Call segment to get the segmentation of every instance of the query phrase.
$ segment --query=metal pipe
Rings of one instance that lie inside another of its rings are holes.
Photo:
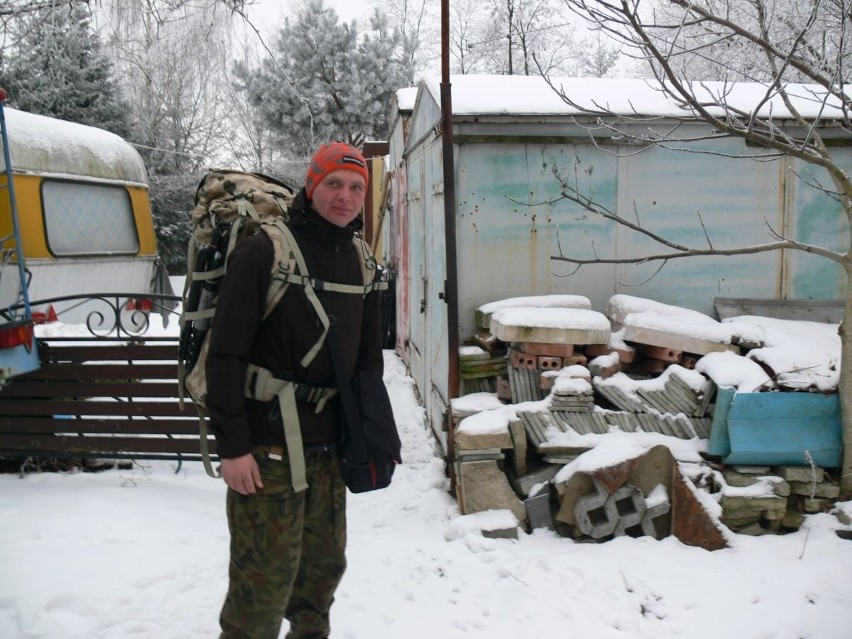
[[[459,352],[457,254],[456,227],[456,201],[452,106],[449,66],[449,0],[441,0],[441,23],[442,75],[440,87],[441,107],[441,125],[443,164],[446,274],[443,295],[447,308],[448,386],[448,402],[459,395]],[[454,437],[452,420],[448,418],[448,452],[450,459],[454,459]]]

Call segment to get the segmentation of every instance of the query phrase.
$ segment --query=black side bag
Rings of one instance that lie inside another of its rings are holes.
[[[395,465],[401,462],[401,445],[389,397],[380,372],[374,371],[358,371],[351,384],[353,400],[347,409],[346,392],[340,393],[344,405],[340,444],[338,448],[342,474],[345,484],[353,494],[385,488],[391,483]]]

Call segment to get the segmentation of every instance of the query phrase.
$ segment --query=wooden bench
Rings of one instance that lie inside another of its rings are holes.
[[[93,340],[85,343],[39,342],[41,369],[15,379],[0,391],[0,457],[25,459],[31,457],[201,460],[198,416],[194,406],[188,399],[180,406],[177,381],[177,341],[120,343]],[[215,441],[211,436],[207,439],[212,456],[215,452]]]

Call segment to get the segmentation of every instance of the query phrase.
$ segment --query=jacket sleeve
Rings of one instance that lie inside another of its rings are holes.
[[[231,458],[250,453],[252,446],[250,426],[247,421],[243,391],[247,367],[261,318],[270,279],[270,272],[273,255],[272,244],[262,232],[237,243],[228,259],[227,269],[220,286],[213,323],[206,367],[207,387],[207,407],[213,432],[216,438],[218,454],[222,458]]]

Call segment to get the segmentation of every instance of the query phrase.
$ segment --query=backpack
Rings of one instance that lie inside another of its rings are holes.
[[[207,443],[206,400],[207,388],[205,367],[208,347],[212,333],[211,322],[216,310],[218,287],[226,271],[227,257],[237,242],[258,232],[265,232],[272,242],[274,250],[273,276],[267,293],[263,316],[267,317],[292,283],[302,287],[325,330],[300,362],[306,368],[322,347],[330,321],[316,295],[315,288],[366,296],[369,292],[387,288],[387,282],[377,275],[379,267],[368,245],[358,232],[353,238],[361,267],[364,285],[358,286],[323,282],[311,277],[297,241],[287,225],[290,205],[295,197],[291,187],[266,175],[225,169],[212,169],[199,183],[191,216],[192,231],[187,252],[187,275],[183,295],[183,308],[180,320],[181,333],[179,347],[179,393],[182,402],[186,392],[199,411],[201,454],[205,469],[210,476],[217,477],[211,465]],[[295,405],[296,398],[310,400],[320,410],[337,389],[310,387],[274,378],[268,370],[250,364],[246,382],[246,396],[265,401],[278,398],[285,424],[285,432],[295,489],[306,489],[300,433]]]

